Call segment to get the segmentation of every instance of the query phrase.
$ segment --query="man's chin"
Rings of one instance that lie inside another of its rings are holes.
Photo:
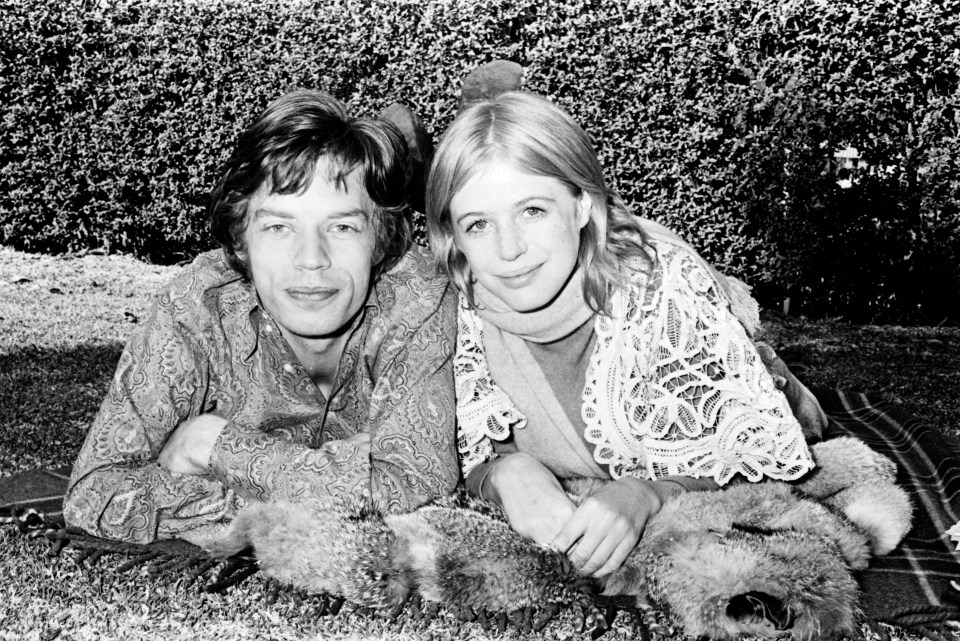
[[[311,313],[313,318],[303,319],[303,312],[299,313],[300,319],[288,326],[288,329],[299,337],[306,340],[320,340],[338,338],[349,332],[359,312],[352,313],[337,306]]]
[[[351,324],[348,322],[338,325],[331,324],[304,326],[291,328],[298,338],[306,340],[322,340],[338,338],[342,336],[349,331]]]

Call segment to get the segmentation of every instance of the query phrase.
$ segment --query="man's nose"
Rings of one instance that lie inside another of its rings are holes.
[[[328,240],[321,234],[305,234],[298,244],[295,257],[296,265],[305,269],[325,269],[331,266],[330,254]]]

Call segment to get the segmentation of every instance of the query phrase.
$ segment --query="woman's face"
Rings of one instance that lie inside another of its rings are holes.
[[[570,189],[557,179],[525,173],[510,162],[495,159],[486,164],[455,194],[450,203],[455,242],[465,256],[475,279],[512,309],[519,312],[535,311],[549,304],[562,289],[575,269],[579,250],[580,231],[587,223],[590,213],[590,195],[575,196]]]

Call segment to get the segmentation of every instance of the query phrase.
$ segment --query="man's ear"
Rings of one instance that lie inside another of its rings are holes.
[[[577,208],[578,206],[578,228],[583,229],[589,221],[593,211],[593,198],[590,193],[586,191],[582,191],[578,199]]]

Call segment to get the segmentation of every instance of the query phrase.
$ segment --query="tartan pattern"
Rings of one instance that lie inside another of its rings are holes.
[[[0,523],[13,522],[16,511],[24,509],[32,509],[43,514],[48,520],[59,520],[63,511],[63,499],[70,476],[72,466],[65,466],[57,469],[27,471],[0,478]]]
[[[859,438],[875,450],[887,456],[897,463],[897,481],[909,494],[914,506],[914,523],[910,532],[899,547],[886,556],[874,558],[860,576],[863,595],[862,609],[876,620],[910,626],[960,619],[960,593],[950,586],[950,580],[960,580],[960,556],[946,531],[960,520],[960,441],[938,433],[888,401],[877,400],[860,393],[834,390],[813,390],[831,421],[824,438],[848,435]]]

